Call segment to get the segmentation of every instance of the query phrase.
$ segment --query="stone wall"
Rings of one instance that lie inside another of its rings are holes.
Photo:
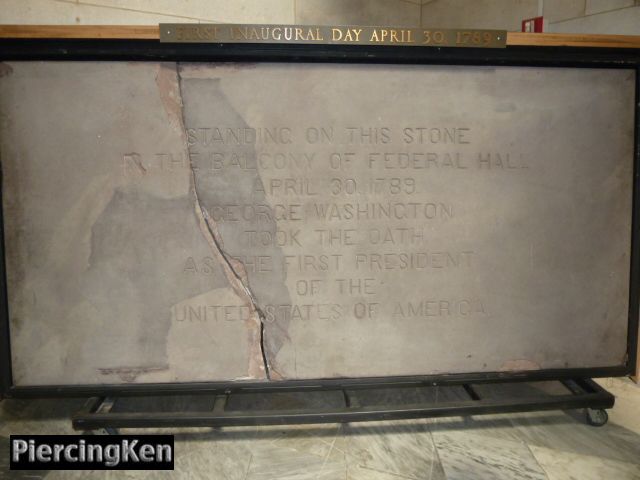
[[[636,0],[587,0],[555,1],[545,0],[544,5],[544,17],[547,22],[546,31],[565,33],[585,33],[640,35],[640,2]]]
[[[167,0],[152,1],[146,0],[94,0],[90,1],[60,0],[3,0],[3,7],[0,13],[0,24],[155,24],[161,22],[261,23],[386,24],[409,26],[420,26],[421,0],[254,0],[229,2],[224,0],[189,0],[178,2]]]

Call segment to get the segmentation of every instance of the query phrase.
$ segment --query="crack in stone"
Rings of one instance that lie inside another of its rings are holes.
[[[228,269],[238,282],[249,300],[253,308],[257,314],[260,322],[260,336],[259,340],[262,359],[266,377],[270,380],[270,371],[265,351],[264,337],[265,315],[259,306],[255,296],[231,262],[230,257],[224,250],[221,244],[217,230],[215,227],[215,222],[210,216],[207,210],[200,202],[197,190],[196,183],[195,171],[191,162],[190,162],[193,184],[193,191],[197,208],[201,211],[202,216],[210,238],[215,246],[215,247]]]
[[[271,380],[271,374],[265,347],[265,315],[252,291],[248,285],[248,277],[245,282],[246,270],[243,275],[237,270],[244,268],[242,264],[224,251],[222,240],[218,231],[216,222],[210,215],[206,208],[202,205],[197,188],[196,170],[189,155],[190,174],[195,204],[196,214],[201,225],[201,229],[215,256],[220,260],[232,287],[240,297],[245,297],[250,308],[256,313],[259,323],[259,345],[262,362],[262,367],[267,380]],[[175,67],[178,89],[181,126],[182,130],[186,128],[182,90],[182,80],[179,63],[176,61]],[[251,362],[253,358],[253,352],[251,352],[249,375],[252,371]],[[234,262],[240,264],[234,267]]]

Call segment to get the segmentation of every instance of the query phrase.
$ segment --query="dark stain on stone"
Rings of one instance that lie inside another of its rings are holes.
[[[115,190],[112,198],[94,224],[91,231],[91,249],[88,268],[82,279],[82,295],[91,299],[97,315],[95,326],[105,344],[111,346],[97,352],[96,365],[112,364],[114,358],[123,358],[129,364],[164,365],[168,363],[167,341],[171,325],[171,307],[180,301],[227,285],[224,274],[220,269],[207,276],[183,274],[187,255],[204,256],[208,248],[200,236],[192,234],[199,229],[192,214],[193,207],[189,196],[169,199],[159,197],[128,187]],[[70,352],[70,358],[82,358],[81,346],[79,351]],[[184,256],[175,253],[185,252]]]
[[[98,371],[103,375],[117,375],[121,381],[129,383],[134,382],[138,376],[149,373],[152,373],[160,371],[165,371],[170,368],[166,365],[161,366],[151,366],[129,367],[105,368],[99,368]]]
[[[143,165],[141,157],[141,155],[137,153],[133,152],[131,153],[125,154],[124,157],[125,162],[129,162],[134,164],[139,170],[142,175],[146,174],[147,172],[147,168]]]
[[[230,63],[226,63],[228,64],[220,63],[219,65],[223,66],[230,67],[234,70],[240,70],[255,69],[257,65],[255,62],[234,62]]]
[[[13,68],[8,64],[0,62],[0,78],[11,75],[13,72]]]
[[[205,72],[209,74],[213,73],[211,67],[220,67],[231,68],[234,70],[238,70],[255,69],[258,65],[254,62],[212,62],[205,65],[195,64],[187,64],[190,71]],[[209,80],[207,81],[214,79],[210,77],[205,80]]]

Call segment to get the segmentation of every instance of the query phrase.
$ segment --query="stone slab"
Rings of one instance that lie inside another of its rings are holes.
[[[261,380],[483,372],[623,365],[626,353],[632,176],[634,75],[628,70],[539,68],[281,64],[227,64],[14,62],[3,65],[0,87],[0,157],[3,167],[3,200],[14,383],[19,385]]]

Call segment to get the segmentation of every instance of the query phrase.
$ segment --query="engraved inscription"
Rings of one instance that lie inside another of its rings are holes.
[[[447,374],[621,365],[626,350],[632,178],[634,75],[626,70],[413,65],[177,63],[16,62],[0,83],[0,154],[2,158],[9,304],[14,380],[20,385],[234,381]],[[481,46],[495,41],[495,32],[373,27],[183,25],[172,32],[182,41],[279,41],[307,43]]]
[[[160,24],[160,38],[162,42],[229,43],[305,43],[328,44],[356,44],[410,46],[490,47],[499,48],[506,46],[506,32],[497,30],[464,30],[345,26],[302,26],[280,25],[228,25],[206,24]]]

